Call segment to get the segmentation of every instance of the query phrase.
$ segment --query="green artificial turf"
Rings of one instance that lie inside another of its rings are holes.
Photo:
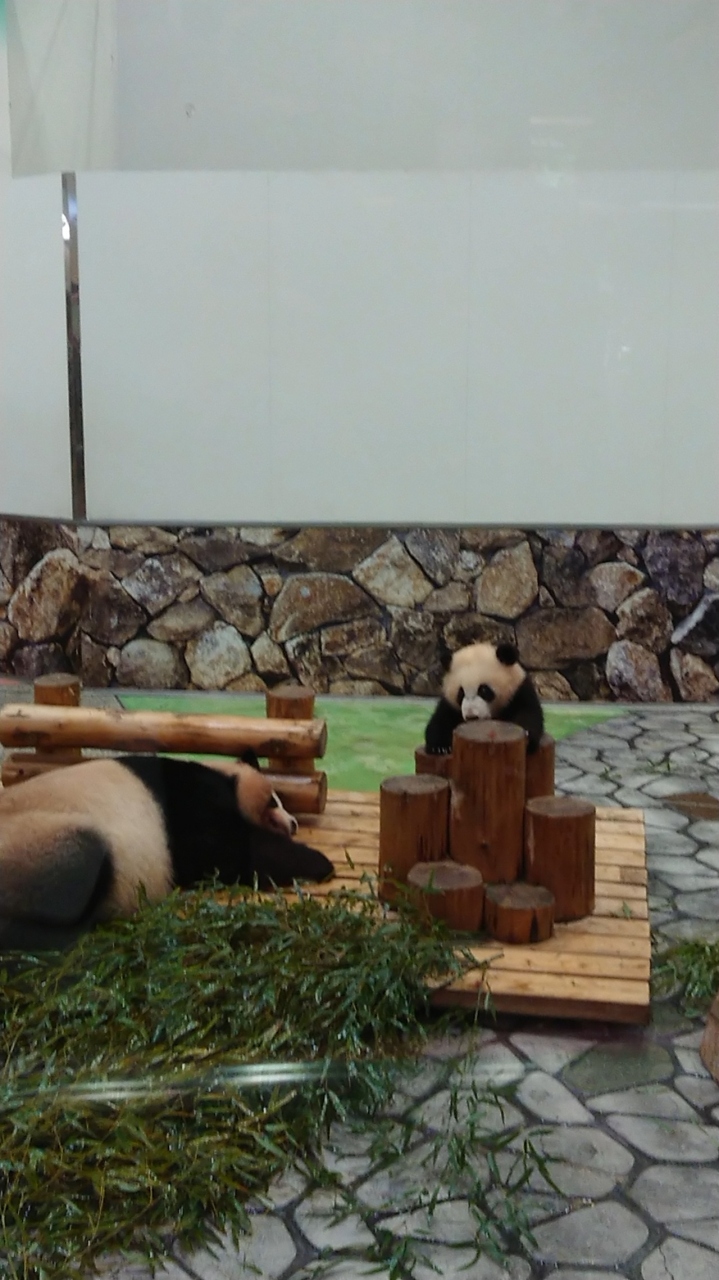
[[[386,776],[414,772],[414,749],[421,743],[434,700],[407,698],[340,698],[318,697],[315,712],[328,722],[328,748],[322,763],[332,788],[375,792]],[[265,701],[263,696],[216,693],[201,694],[178,691],[164,694],[121,694],[121,705],[130,710],[142,709],[201,714],[230,714],[265,717]],[[570,704],[545,708],[546,730],[557,740],[620,714],[622,709],[606,705]]]

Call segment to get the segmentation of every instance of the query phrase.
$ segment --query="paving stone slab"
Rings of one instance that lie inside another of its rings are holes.
[[[373,1243],[374,1237],[357,1214],[348,1214],[335,1222],[335,1215],[345,1213],[344,1202],[340,1196],[330,1191],[318,1191],[299,1204],[295,1210],[295,1221],[309,1242],[318,1249],[341,1249],[365,1247]]]
[[[666,1120],[634,1115],[610,1115],[607,1121],[612,1130],[638,1150],[653,1159],[683,1163],[708,1163],[716,1160],[719,1155],[719,1128],[695,1122]]]
[[[481,1048],[478,1053],[467,1059],[453,1078],[453,1085],[482,1088],[486,1087],[498,1089],[514,1083],[524,1076],[527,1066],[505,1045],[498,1041]]]
[[[641,1272],[642,1280],[717,1280],[718,1259],[716,1254],[696,1245],[672,1238],[668,1238],[648,1256],[642,1264]]]
[[[678,1048],[675,1050],[677,1059],[684,1073],[688,1075],[692,1075],[706,1078],[710,1078],[710,1073],[704,1064],[697,1049],[687,1048]]]
[[[569,1087],[590,1095],[666,1080],[673,1075],[673,1064],[669,1053],[661,1046],[643,1039],[629,1042],[618,1040],[596,1046],[562,1073],[563,1080]]]
[[[454,1200],[437,1204],[433,1213],[420,1209],[410,1213],[402,1213],[382,1220],[381,1225],[385,1229],[400,1237],[407,1236],[420,1240],[432,1240],[438,1243],[470,1245],[477,1235],[477,1224],[468,1203],[463,1200]]]
[[[688,833],[691,837],[701,843],[719,846],[719,821],[698,821],[689,826]]]
[[[567,1124],[591,1124],[593,1119],[590,1113],[559,1080],[544,1072],[534,1070],[519,1085],[516,1094],[517,1100],[539,1120]]]
[[[295,1245],[286,1227],[280,1219],[268,1214],[253,1217],[251,1235],[241,1239],[238,1246],[234,1246],[228,1234],[223,1239],[222,1245],[212,1253],[205,1249],[192,1253],[178,1252],[179,1260],[186,1263],[198,1280],[256,1280],[258,1273],[266,1280],[275,1280],[285,1271],[296,1256]]]
[[[684,918],[663,926],[661,932],[669,939],[675,941],[685,941],[702,940],[711,942],[719,941],[719,923],[713,923],[709,921]]]
[[[675,1078],[674,1083],[675,1088],[693,1105],[700,1108],[707,1108],[719,1103],[719,1087],[713,1079],[693,1076],[682,1075]]]
[[[577,1036],[526,1031],[516,1033],[510,1036],[510,1043],[542,1070],[550,1074],[555,1074],[584,1053],[595,1044],[594,1040]]]
[[[298,1272],[293,1272],[291,1280],[392,1280],[390,1271],[369,1260],[365,1257],[342,1257],[334,1264],[328,1266],[327,1261],[323,1259]],[[254,1280],[263,1280],[263,1276],[256,1276]]]
[[[667,1223],[667,1230],[672,1234],[705,1246],[719,1253],[719,1217],[690,1223]],[[719,1261],[716,1268],[719,1276]]]
[[[671,1164],[658,1164],[647,1169],[636,1179],[629,1196],[658,1223],[694,1222],[709,1219],[719,1218],[719,1169]]]
[[[426,1245],[421,1248],[422,1257],[427,1261],[418,1261],[414,1268],[415,1280],[468,1280],[530,1280],[531,1270],[529,1263],[525,1260],[516,1256],[504,1258],[501,1265],[486,1257],[475,1258],[475,1250],[455,1249],[441,1245]]]
[[[449,1136],[476,1119],[478,1126],[485,1132],[495,1134],[524,1124],[524,1116],[507,1101],[495,1102],[488,1097],[486,1101],[477,1102],[471,1092],[466,1090],[459,1092],[454,1106],[451,1090],[441,1090],[414,1109],[411,1114],[414,1121]]]
[[[703,850],[697,854],[698,862],[719,871],[719,849],[711,848]]]
[[[616,1185],[626,1179],[634,1167],[634,1157],[626,1147],[596,1128],[577,1126],[559,1126],[533,1137],[533,1146],[550,1160],[549,1173],[553,1181],[564,1196],[596,1199],[609,1195]],[[546,1186],[540,1172],[536,1171],[529,1180],[532,1188]]]
[[[604,1094],[588,1099],[587,1104],[589,1108],[602,1114],[612,1114],[646,1116],[675,1120],[699,1121],[699,1117],[687,1101],[671,1089],[663,1085],[657,1084],[638,1087],[623,1091]]]
[[[564,1262],[583,1265],[609,1266],[626,1262],[645,1244],[649,1233],[646,1224],[623,1206],[612,1201],[604,1201],[588,1208],[582,1208],[554,1221],[540,1225],[534,1232],[536,1243],[533,1256],[544,1262]]]
[[[614,1270],[610,1271],[592,1269],[591,1271],[582,1269],[578,1270],[574,1268],[559,1268],[548,1273],[547,1280],[627,1280],[625,1273]]]

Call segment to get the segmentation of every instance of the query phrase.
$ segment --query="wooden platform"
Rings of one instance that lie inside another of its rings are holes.
[[[555,935],[546,942],[529,946],[503,947],[493,942],[470,947],[480,964],[492,960],[490,971],[473,971],[455,984],[434,994],[437,1005],[474,1007],[485,981],[497,1010],[540,1016],[645,1023],[649,1018],[650,934],[648,918],[644,820],[641,810],[597,809],[596,850],[596,905],[593,915],[583,920],[556,926]],[[300,819],[300,838],[322,851],[335,863],[337,878],[308,891],[323,896],[348,887],[360,890],[363,876],[376,876],[378,857],[379,799],[378,794],[331,791],[324,815]]]

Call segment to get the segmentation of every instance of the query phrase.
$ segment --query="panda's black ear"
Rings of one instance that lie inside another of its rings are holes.
[[[502,643],[497,646],[496,655],[499,662],[504,665],[510,666],[519,662],[519,654],[517,649],[512,643]]]
[[[238,762],[244,763],[249,765],[253,768],[258,771],[260,770],[260,764],[258,756],[252,748],[247,748],[238,756]]]

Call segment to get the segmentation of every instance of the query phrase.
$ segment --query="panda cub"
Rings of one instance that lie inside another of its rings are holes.
[[[482,641],[456,651],[442,685],[442,695],[426,728],[425,747],[429,754],[447,754],[451,752],[454,730],[464,722],[474,719],[498,719],[519,725],[528,735],[527,751],[532,752],[537,749],[543,732],[543,713],[538,696],[529,676],[519,662],[518,652],[514,645],[507,643],[496,645]]]
[[[137,908],[142,887],[151,903],[166,897],[175,887],[189,890],[213,875],[224,885],[290,886],[294,880],[322,881],[334,875],[333,864],[320,852],[291,838],[298,825],[281,805],[268,780],[246,763],[217,762],[216,767],[170,757],[130,755],[113,759],[96,759],[41,775],[0,792],[0,949],[44,950],[65,948],[94,924],[115,916],[130,917]]]

